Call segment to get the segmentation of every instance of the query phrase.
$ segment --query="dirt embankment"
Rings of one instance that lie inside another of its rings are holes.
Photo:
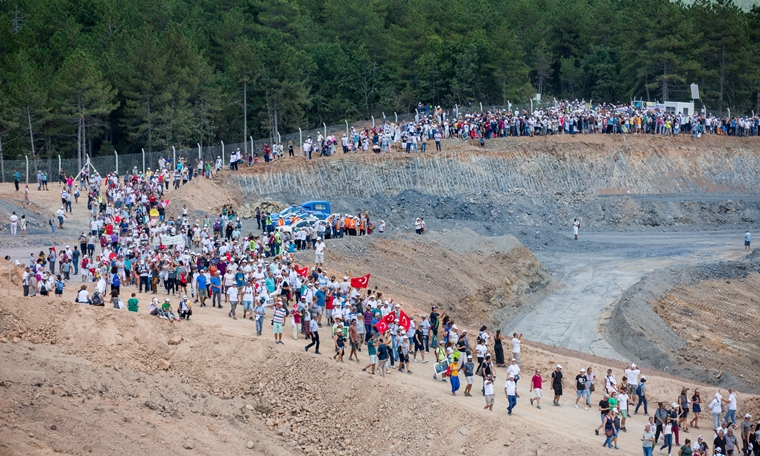
[[[509,235],[487,238],[465,229],[415,235],[374,235],[331,242],[328,247],[328,263],[344,265],[346,272],[356,276],[371,273],[370,288],[429,314],[431,304],[437,304],[458,321],[492,326],[509,319],[523,306],[542,298],[552,285],[550,276],[530,251]]]
[[[760,284],[760,259],[756,253],[742,261],[707,264],[691,267],[675,267],[651,273],[625,292],[614,308],[606,332],[607,338],[620,352],[642,360],[643,365],[722,387],[735,386],[745,391],[760,392],[760,381],[757,377],[760,359],[756,349],[760,314],[760,299],[756,296]]]

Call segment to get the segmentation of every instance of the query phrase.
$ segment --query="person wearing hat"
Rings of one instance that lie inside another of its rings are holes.
[[[519,394],[517,393],[515,380],[513,374],[509,374],[506,382],[505,383],[505,394],[508,400],[508,415],[512,416],[512,412],[517,403],[517,398],[519,398]]]
[[[405,368],[408,374],[412,373],[409,369],[409,338],[402,329],[399,332],[399,336],[397,336],[399,367],[398,372],[403,372]]]
[[[438,307],[435,305],[433,305],[429,316],[431,328],[432,335],[431,340],[431,344],[433,348],[438,348],[438,336],[440,320],[444,316],[445,312],[443,309],[439,314]]]
[[[192,306],[187,295],[183,295],[182,299],[179,304],[179,317],[189,321],[189,318],[192,314]]]
[[[644,406],[644,414],[648,416],[648,405],[646,387],[647,389],[646,380],[646,376],[642,375],[638,385],[636,389],[636,395],[638,399],[634,414],[638,414],[639,407],[643,404]]]
[[[335,346],[335,354],[332,359],[340,362],[344,362],[343,359],[344,354],[345,338],[343,329],[343,325],[342,321],[338,320],[337,327],[333,333],[333,338]]]
[[[484,392],[486,403],[484,409],[491,411],[493,411],[494,399],[494,384],[492,375],[484,379]],[[472,358],[470,355],[468,362],[470,362]]]
[[[564,386],[564,381],[562,371],[562,367],[559,363],[556,367],[554,372],[552,372],[552,388],[554,391],[553,406],[560,406],[559,401],[562,395],[562,391]]]
[[[326,246],[321,236],[316,238],[316,242],[314,246],[315,252],[315,267],[322,267],[324,262],[324,254],[326,250]]]
[[[472,355],[467,355],[466,360],[462,366],[464,373],[466,382],[466,386],[464,392],[464,396],[468,397],[472,396],[470,392],[474,381],[475,366],[474,364]],[[493,390],[493,387],[490,388]]]
[[[428,363],[425,359],[424,343],[425,337],[423,331],[422,322],[414,328],[413,337],[414,349],[414,353],[413,355],[415,364],[417,361],[417,354],[419,353],[421,357],[422,363]],[[423,316],[422,315],[423,323],[427,317]]]
[[[586,376],[586,370],[581,367],[579,375],[575,376],[576,384],[576,395],[575,408],[579,408],[578,404],[579,400],[584,399],[584,410],[588,410],[588,406],[585,406],[586,386],[587,377]]]
[[[743,445],[743,451],[746,456],[750,454],[749,448],[750,444],[750,435],[754,432],[752,428],[753,426],[751,422],[751,414],[746,413],[743,420],[740,423],[741,437]]]

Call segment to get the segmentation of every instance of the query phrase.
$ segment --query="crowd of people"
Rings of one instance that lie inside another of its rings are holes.
[[[23,296],[50,295],[60,298],[66,287],[77,281],[77,303],[104,306],[108,300],[113,307],[139,313],[141,297],[148,294],[149,313],[173,323],[191,319],[193,308],[210,307],[224,311],[230,319],[251,321],[257,337],[269,332],[277,345],[302,340],[304,351],[320,354],[321,338],[329,331],[330,356],[337,362],[355,361],[369,375],[413,374],[413,363],[428,364],[434,380],[447,382],[454,397],[465,382],[463,397],[472,397],[476,378],[487,410],[493,411],[496,401],[497,368],[505,368],[504,389],[508,416],[518,408],[518,382],[525,376],[521,370],[523,335],[515,333],[509,338],[499,330],[492,333],[483,325],[474,337],[435,304],[429,312],[417,313],[377,291],[368,290],[368,280],[356,282],[354,277],[329,272],[325,260],[328,239],[372,234],[376,226],[368,213],[332,215],[312,225],[294,229],[282,229],[296,220],[277,219],[257,208],[255,232],[244,233],[242,221],[231,206],[225,206],[217,216],[191,220],[186,206],[169,216],[169,187],[176,189],[200,175],[207,177],[223,169],[221,158],[213,162],[197,161],[195,168],[163,157],[155,170],[128,170],[123,176],[84,171],[77,178],[60,174],[62,208],[49,220],[53,231],[64,227],[66,217],[79,202],[80,191],[86,194],[90,230],[79,233],[78,242],[30,255],[22,276]],[[719,390],[707,405],[714,433],[692,439],[683,438],[690,428],[698,429],[703,404],[699,389],[690,394],[687,387],[671,402],[661,400],[650,417],[647,378],[634,363],[616,372],[608,368],[604,377],[597,377],[592,365],[567,378],[560,364],[545,378],[540,369],[535,369],[527,385],[530,404],[540,410],[545,382],[550,384],[554,407],[563,407],[563,395],[568,388],[575,393],[574,407],[588,411],[595,406],[591,396],[597,393],[600,424],[595,430],[607,448],[618,448],[618,437],[641,410],[646,418],[639,424],[644,455],[651,455],[655,446],[670,453],[675,446],[681,455],[734,454],[740,446],[744,455],[760,455],[760,423],[754,425],[749,414],[737,422],[738,398],[731,388],[725,398]],[[449,121],[440,108],[412,123],[364,131],[349,139],[319,138],[311,145],[332,154],[340,143],[343,153],[378,147],[385,153],[400,143],[402,152],[425,151],[424,138],[435,140],[438,151],[441,138],[469,139],[544,134],[639,133],[667,134],[669,114],[653,114],[628,107],[599,107],[590,110],[575,102],[547,111],[524,116],[505,112],[487,112]],[[757,118],[752,125],[718,122],[728,135],[756,134]],[[692,122],[674,115],[678,129],[705,126],[705,132],[718,134],[712,120]],[[228,168],[234,171],[240,162],[254,164],[257,151],[244,157],[236,150]],[[298,265],[296,255],[313,250],[314,267]],[[26,222],[12,214],[11,233],[25,232]],[[265,162],[283,154],[283,147],[266,148]],[[417,234],[425,232],[425,220],[419,217],[414,223]],[[136,286],[137,292],[122,293],[123,286]],[[39,180],[38,191],[47,190],[47,182]],[[574,236],[581,223],[574,221]],[[360,359],[366,349],[366,365]]]

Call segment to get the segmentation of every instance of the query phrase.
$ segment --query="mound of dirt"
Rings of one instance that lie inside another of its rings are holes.
[[[225,178],[219,174],[212,179],[196,178],[186,184],[181,186],[176,190],[172,190],[165,195],[171,202],[168,208],[168,213],[176,216],[181,216],[183,205],[187,205],[189,217],[202,217],[208,213],[210,217],[220,213],[223,206],[229,204],[236,208],[240,203],[239,193],[230,188],[223,189],[219,183]]]
[[[346,269],[336,272],[339,277],[344,274],[355,276],[371,273],[370,288],[413,308],[429,313],[431,305],[437,304],[458,321],[496,325],[516,314],[520,307],[540,299],[551,285],[551,278],[531,252],[511,236],[486,238],[467,230],[426,234],[422,236],[398,234],[374,234],[369,236],[349,237],[329,243],[326,257],[329,264],[339,264]],[[297,256],[304,265],[313,261],[313,254],[308,251]]]
[[[707,264],[691,267],[668,268],[651,273],[625,292],[612,311],[609,325],[605,328],[608,340],[622,353],[641,360],[641,364],[723,387],[733,386],[744,391],[760,392],[760,382],[756,375],[760,360],[756,352],[757,331],[753,330],[760,319],[760,302],[755,295],[760,284],[760,261],[752,256],[742,261]]]

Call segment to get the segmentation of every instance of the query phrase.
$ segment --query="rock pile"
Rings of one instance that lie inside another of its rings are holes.
[[[267,212],[272,213],[279,212],[284,209],[288,205],[269,199],[263,199],[252,203],[245,203],[237,211],[240,217],[247,219],[255,216],[257,206],[263,212]]]

